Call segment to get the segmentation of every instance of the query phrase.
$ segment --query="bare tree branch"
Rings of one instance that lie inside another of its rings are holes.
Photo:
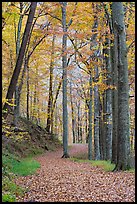
[[[130,48],[135,44],[135,40],[134,39],[128,47],[127,46],[127,51],[126,52],[128,53]]]

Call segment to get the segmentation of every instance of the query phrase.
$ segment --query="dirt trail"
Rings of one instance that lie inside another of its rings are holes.
[[[23,177],[19,177],[16,181],[16,183],[24,187],[28,187],[28,191],[23,198],[18,197],[18,201],[29,202],[27,201],[31,200],[39,202],[135,202],[135,180],[134,173],[120,172],[105,172],[100,168],[94,167],[88,163],[83,163],[75,162],[65,158],[60,158],[63,154],[61,148],[55,152],[48,152],[35,158],[41,163],[41,167],[35,175]],[[70,156],[72,156],[83,152],[87,152],[87,145],[78,144],[72,146],[69,151]]]

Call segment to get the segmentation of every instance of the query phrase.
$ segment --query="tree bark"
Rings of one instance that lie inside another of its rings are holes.
[[[92,160],[92,69],[90,66],[89,75],[89,127],[88,142],[88,159],[91,160]],[[96,46],[97,42],[96,44],[96,40],[97,34],[94,34],[92,37],[90,45],[90,50],[92,50],[92,47]],[[95,21],[93,27],[93,31],[96,31],[97,25],[98,27],[97,17],[95,14]],[[96,54],[95,50],[93,56],[89,56],[93,59],[95,59]],[[92,64],[91,62],[90,64]],[[93,6],[94,8],[94,5]],[[99,138],[99,135],[98,136]]]
[[[63,76],[63,156],[61,156],[67,158],[69,157],[68,150],[68,118],[67,101],[67,53],[66,55],[67,47],[67,36],[66,31],[67,33],[66,16],[66,10],[67,2],[60,2],[62,11],[62,19],[63,33],[62,50],[62,60]]]
[[[101,101],[101,99],[99,96],[99,140],[100,154],[100,159],[103,160],[104,159],[103,154],[103,139],[102,134],[103,136],[103,132],[102,129],[103,131],[102,125],[103,127],[103,118],[102,114],[103,110],[102,111],[103,107],[102,108],[103,105]]]
[[[112,83],[113,87],[112,92],[112,155],[111,162],[115,164],[116,164],[117,160],[117,133],[118,115],[118,68],[117,70],[118,62],[118,57],[116,49],[117,42],[117,38],[115,36],[114,40],[110,40],[110,45],[111,43],[110,50],[110,61],[111,67]],[[109,23],[110,33],[113,34],[114,34],[114,32],[112,24],[112,16],[109,16]],[[111,8],[112,10],[112,5]]]
[[[112,92],[110,88],[108,87],[106,91],[106,160],[111,160],[112,156],[112,101],[111,92]],[[111,85],[111,71],[110,58],[110,54],[109,50],[110,46],[110,43],[108,38],[106,38],[105,47],[106,47],[104,52],[106,57],[105,58],[106,69],[107,75],[106,85],[109,86]]]
[[[29,97],[30,93],[29,82],[29,70],[28,61],[25,62],[26,70],[27,71],[26,74],[27,74],[26,78],[26,82],[27,94],[27,108],[26,106],[27,120],[31,119],[30,118],[29,113]],[[26,59],[25,58],[25,60],[26,60]]]
[[[94,68],[94,76],[93,81],[96,83],[93,90],[94,92],[94,158],[95,160],[99,160],[100,158],[99,140],[99,95],[98,84],[97,84],[99,76],[99,71],[97,65],[95,65]],[[98,58],[99,49],[95,49],[92,57],[94,61],[98,62],[97,58]],[[97,34],[95,34],[94,33],[92,42],[93,48],[94,50],[94,46],[97,47],[98,45],[98,43],[96,39],[97,38]],[[96,15],[94,24],[93,29],[95,29],[96,30],[98,26],[98,20]]]
[[[16,47],[16,59],[17,59],[19,52],[20,46],[20,42],[21,30],[23,17],[22,15],[22,11],[23,7],[22,9],[23,5],[21,1],[20,3],[20,16],[18,24],[17,36]],[[16,85],[15,94],[15,100],[14,115],[14,125],[16,128],[17,124],[17,123],[19,115],[19,109],[20,101],[19,103],[20,98],[19,97],[19,89],[18,85]]]
[[[89,116],[88,114],[89,120],[89,128],[88,143],[88,159],[91,160],[92,160],[92,75],[91,70],[90,68],[90,72],[89,87],[90,92],[89,97]]]
[[[87,103],[85,99],[85,133],[86,139],[86,143],[88,143],[88,115],[87,117],[88,113]]]
[[[78,123],[76,124],[78,124],[77,128],[78,136],[78,144],[80,141],[80,101],[78,101],[77,106],[77,117]]]
[[[53,74],[54,58],[54,53],[55,39],[55,35],[53,35],[52,46],[51,57],[50,68],[50,72],[49,87],[49,93],[48,106],[47,115],[48,113],[47,122],[46,131],[48,132],[52,131],[49,129],[51,129],[53,118],[53,113],[52,109],[53,103],[53,87],[52,89],[53,83]]]
[[[117,157],[117,161],[116,166],[114,170],[116,171],[121,170],[126,170],[130,168],[130,164],[129,160],[130,152],[129,131],[129,95],[128,74],[127,54],[126,43],[126,35],[125,31],[124,14],[123,6],[122,2],[112,2],[112,15],[113,19],[114,37],[117,38],[117,44],[118,64],[118,133],[117,144],[118,148]]]
[[[81,113],[80,126],[80,143],[82,143],[83,139],[83,132],[82,119],[83,119],[82,114],[82,107],[81,109]]]
[[[103,152],[101,153],[103,153],[102,157],[103,155],[103,160],[106,160],[106,91],[104,91],[104,93],[102,95],[102,103],[103,101],[102,108],[102,113],[101,118],[102,122],[101,125],[102,123],[101,129],[102,127],[102,133],[101,137],[103,138],[102,141],[103,141],[102,146]]]
[[[72,127],[73,139],[73,143],[77,142],[75,140],[75,126],[74,113],[74,108],[72,94],[72,83],[70,80],[70,95],[71,105],[71,109],[72,123]]]
[[[95,160],[99,160],[100,158],[99,140],[99,98],[98,85],[95,85],[94,88],[94,158]],[[98,78],[98,67],[95,67],[95,73],[94,82],[97,82]]]

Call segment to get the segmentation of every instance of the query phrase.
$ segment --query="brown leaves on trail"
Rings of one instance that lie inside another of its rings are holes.
[[[19,202],[23,201],[26,202],[30,200],[34,200],[40,202],[135,202],[135,180],[134,173],[120,172],[105,172],[100,168],[94,167],[89,163],[85,163],[74,162],[69,159],[61,158],[62,154],[62,149],[55,152],[48,152],[42,156],[38,156],[37,159],[41,164],[41,168],[38,170],[36,175],[29,176],[23,177],[19,177],[16,181],[17,184],[27,187],[28,191],[23,198],[18,197]],[[87,145],[73,145],[70,150],[70,156],[75,155],[79,151],[80,153],[87,152]]]

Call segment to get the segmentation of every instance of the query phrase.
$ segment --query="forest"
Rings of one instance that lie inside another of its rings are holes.
[[[2,2],[2,202],[103,202],[135,202],[135,85],[135,2]]]

